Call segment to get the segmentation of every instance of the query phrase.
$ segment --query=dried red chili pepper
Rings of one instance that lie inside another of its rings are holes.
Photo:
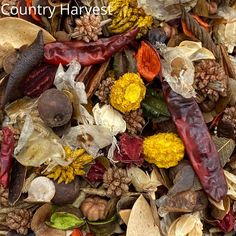
[[[138,28],[127,33],[122,34],[113,36],[109,38],[100,39],[95,42],[86,43],[81,41],[73,42],[72,41],[68,42],[53,42],[45,45],[44,50],[44,60],[49,63],[58,65],[59,64],[67,65],[74,59],[78,61],[82,66],[87,66],[102,63],[109,59],[113,54],[122,49],[127,45],[134,41],[138,32]]]
[[[4,127],[2,130],[3,138],[1,146],[0,159],[0,184],[3,185],[4,188],[7,188],[9,183],[10,172],[12,165],[13,159],[14,145],[15,141],[14,138],[14,134],[12,130],[8,127]]]
[[[224,174],[223,170],[220,163],[219,155],[209,133],[209,132],[202,116],[202,113],[199,107],[193,98],[187,99],[176,93],[171,89],[167,82],[162,81],[163,89],[164,96],[169,110],[172,116],[172,118],[177,128],[179,134],[185,146],[188,156],[195,171],[198,176],[203,187],[206,193],[212,198],[217,201],[222,200],[225,196],[227,192],[227,185]]]
[[[234,228],[235,219],[233,214],[231,210],[222,220],[218,220],[216,221],[219,228],[225,233],[231,232]]]
[[[48,64],[42,64],[32,71],[26,78],[22,85],[22,90],[24,94],[25,95],[31,97],[37,97],[39,96],[45,91],[53,86],[53,84],[57,69],[57,66],[52,65]]]

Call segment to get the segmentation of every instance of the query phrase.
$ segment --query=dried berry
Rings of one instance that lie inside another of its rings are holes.
[[[62,92],[58,90],[53,88],[53,89],[46,90],[40,97],[38,101],[38,108],[39,114],[42,119],[45,123],[47,125],[50,127],[58,127],[64,125],[69,122],[72,116],[72,105],[68,97]]]

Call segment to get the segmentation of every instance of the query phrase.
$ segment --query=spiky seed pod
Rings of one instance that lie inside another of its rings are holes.
[[[8,200],[8,196],[9,192],[7,188],[6,190],[4,187],[0,185],[0,206],[5,207],[7,207],[9,204]]]
[[[99,87],[96,92],[95,95],[97,96],[101,103],[109,104],[109,98],[111,89],[114,83],[114,79],[111,77],[107,77],[109,78],[104,79],[99,86]]]
[[[131,180],[128,176],[126,170],[121,168],[113,167],[114,168],[110,168],[104,173],[103,178],[103,185],[107,190],[107,195],[112,197],[119,196],[120,196],[125,193],[128,192],[129,188],[129,183],[130,185]]]
[[[143,114],[142,109],[137,109],[137,110],[129,112],[130,113],[125,113],[124,118],[126,122],[127,126],[127,129],[130,134],[135,134],[140,133],[145,125],[145,121],[143,117]]]
[[[203,60],[196,64],[195,67],[195,71],[194,88],[196,89],[198,96],[197,102],[201,104],[204,100],[208,99],[213,102],[217,102],[220,96],[226,97],[227,93],[227,82],[228,78],[226,74],[225,73],[224,69],[219,63],[214,60]]]
[[[97,16],[93,14],[89,14],[89,13],[75,20],[76,26],[74,29],[73,33],[71,35],[72,38],[76,38],[78,40],[82,40],[88,43],[88,42],[93,41],[97,41],[98,39],[98,35],[101,35],[102,33],[101,21],[100,16]]]
[[[30,227],[32,214],[29,210],[25,209],[18,209],[16,208],[7,215],[6,220],[6,224],[11,230],[15,230],[18,233],[22,235],[27,235],[28,231],[28,230]]]

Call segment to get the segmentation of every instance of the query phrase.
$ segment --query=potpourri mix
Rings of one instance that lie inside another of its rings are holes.
[[[169,0],[63,0],[0,0],[0,113],[0,235],[73,236],[206,236],[234,235],[236,229],[236,154],[235,150],[236,132],[236,0],[187,0],[183,1]],[[48,9],[43,13],[31,11],[25,14],[19,12],[23,8]],[[109,14],[97,14],[87,9],[109,9]],[[75,9],[83,10],[75,14]]]

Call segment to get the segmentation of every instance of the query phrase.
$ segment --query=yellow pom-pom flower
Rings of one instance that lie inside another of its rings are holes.
[[[153,17],[145,14],[144,10],[138,6],[137,0],[109,0],[109,3],[110,11],[112,14],[112,21],[108,28],[112,33],[117,34],[123,33],[131,30],[135,28],[139,28],[138,38],[146,34],[151,27],[153,23]]]
[[[51,170],[50,172],[46,172],[47,177],[52,179],[57,180],[58,183],[64,182],[67,184],[73,181],[76,175],[77,176],[85,175],[84,166],[89,163],[94,159],[90,155],[86,153],[84,149],[82,149],[72,150],[69,146],[64,147],[64,148],[66,155],[66,159],[67,161],[71,160],[72,161],[70,165],[66,166],[62,166],[58,165]]]
[[[160,168],[168,168],[176,166],[180,160],[182,160],[184,156],[184,146],[182,141],[176,134],[172,133],[159,133],[159,134],[148,137],[144,139],[143,150],[145,160],[150,163],[153,163]]]
[[[113,107],[123,113],[128,112],[132,110],[137,110],[140,106],[141,101],[142,101],[145,96],[146,92],[146,88],[139,74],[133,73],[126,73],[116,81],[115,82],[111,90],[110,98],[110,102]]]

